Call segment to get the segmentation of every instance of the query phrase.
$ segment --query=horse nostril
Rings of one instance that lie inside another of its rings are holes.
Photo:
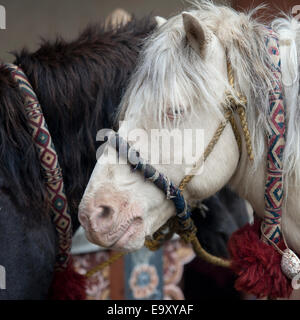
[[[79,214],[79,220],[81,224],[85,230],[91,230],[94,232],[100,232],[101,229],[105,228],[105,226],[110,224],[115,211],[112,207],[99,205],[98,207],[94,207],[90,212],[84,213],[83,212]]]
[[[99,206],[98,209],[98,218],[108,218],[113,215],[114,211],[112,207],[106,206]]]
[[[93,232],[100,232],[104,230],[107,226],[111,224],[112,219],[114,212],[113,208],[109,206],[97,206],[99,207],[95,208],[93,212],[88,216],[89,220],[90,227]]]

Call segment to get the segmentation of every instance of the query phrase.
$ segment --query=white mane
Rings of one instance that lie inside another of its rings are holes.
[[[163,126],[167,124],[166,108],[171,108],[174,114],[181,109],[186,109],[192,115],[201,116],[201,111],[196,109],[194,101],[201,101],[202,106],[220,116],[222,111],[220,107],[225,97],[214,90],[214,84],[216,80],[225,82],[226,79],[220,79],[220,73],[211,65],[206,64],[191,47],[186,45],[185,33],[181,14],[170,19],[149,38],[142,53],[140,62],[121,104],[121,116],[133,114],[136,119],[153,119]],[[268,93],[272,88],[271,82],[273,77],[269,67],[270,63],[265,41],[267,30],[264,25],[253,18],[253,11],[248,14],[239,13],[232,9],[224,6],[217,6],[208,0],[201,3],[196,3],[194,9],[188,11],[198,18],[208,35],[216,35],[225,49],[233,67],[235,75],[236,86],[248,99],[247,115],[249,127],[252,137],[255,159],[253,169],[257,168],[261,161],[265,161],[265,136],[269,128],[266,116],[269,108]],[[297,78],[299,55],[297,58],[296,41],[300,36],[300,25],[292,19],[278,19],[273,23],[273,27],[280,35],[280,40],[290,39],[293,48],[282,62],[284,72],[296,68],[297,72],[292,73],[297,79],[289,90],[287,116],[289,120],[284,165],[285,170],[289,173],[294,171],[296,163],[300,158],[300,117],[298,103],[299,82]]]
[[[300,42],[300,25],[298,21],[289,17],[285,17],[285,19],[281,18],[274,21],[272,24],[273,29],[278,32],[280,41],[280,46],[283,80],[285,95],[285,103],[287,107],[287,124],[288,128],[286,144],[284,156],[284,165],[285,171],[290,177],[293,173],[296,179],[294,183],[298,183],[300,176],[296,169],[295,172],[297,161],[299,164],[300,156],[300,124],[299,91],[299,68],[300,50],[299,46]]]

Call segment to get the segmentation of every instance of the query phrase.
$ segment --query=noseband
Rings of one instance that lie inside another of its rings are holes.
[[[163,174],[158,171],[151,165],[141,158],[139,152],[135,150],[122,138],[117,134],[109,139],[110,145],[115,148],[120,157],[126,158],[133,171],[141,172],[144,176],[146,180],[151,182],[165,194],[167,199],[174,203],[176,211],[176,216],[172,218],[163,226],[153,234],[152,239],[145,240],[145,246],[152,250],[157,250],[165,241],[170,239],[175,232],[178,233],[185,242],[191,243],[197,255],[201,257],[207,261],[220,266],[226,267],[230,267],[230,262],[221,258],[213,256],[203,249],[196,236],[197,230],[191,217],[191,209],[184,198],[183,193],[186,187],[196,174],[199,169],[209,156],[218,142],[228,123],[230,122],[235,136],[240,153],[241,155],[241,138],[234,117],[235,110],[241,119],[241,124],[244,134],[249,158],[253,160],[253,155],[250,136],[247,124],[245,112],[245,107],[247,103],[247,98],[238,93],[235,97],[230,93],[226,93],[226,101],[223,106],[224,110],[224,120],[222,120],[205,150],[203,156],[193,165],[193,169],[182,180],[178,187]],[[234,90],[234,79],[232,67],[228,60],[228,77],[230,85]]]

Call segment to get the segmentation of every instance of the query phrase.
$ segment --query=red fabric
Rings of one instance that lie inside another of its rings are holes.
[[[273,299],[278,298],[288,298],[292,291],[291,281],[283,274],[281,268],[281,256],[272,246],[267,244],[260,240],[260,227],[261,221],[256,220],[254,225],[247,225],[233,234],[229,241],[228,246],[232,262],[232,268],[237,275],[235,286],[237,290],[252,294],[259,298],[268,297]]]
[[[56,271],[55,273],[53,282],[49,292],[49,299],[54,300],[86,300],[86,277],[83,275],[81,275],[75,271],[71,260],[67,268],[63,271]]]

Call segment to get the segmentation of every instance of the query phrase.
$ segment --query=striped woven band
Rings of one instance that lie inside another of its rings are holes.
[[[26,76],[20,67],[12,64],[3,65],[11,72],[12,77],[18,86],[24,98],[24,106],[28,120],[29,125],[32,130],[32,135],[34,143],[38,151],[40,162],[44,176],[46,188],[48,193],[52,214],[52,219],[55,225],[58,238],[58,252],[55,266],[56,270],[64,270],[69,263],[72,238],[72,230],[71,217],[68,208],[67,198],[64,189],[64,185],[62,173],[58,160],[57,154],[43,114],[41,106],[35,93]]]
[[[266,40],[266,44],[273,64],[270,67],[274,76],[273,89],[269,94],[269,114],[268,119],[271,131],[268,135],[267,173],[265,189],[265,211],[262,229],[267,239],[275,243],[279,243],[282,237],[281,230],[281,224],[283,197],[283,162],[282,162],[285,145],[286,124],[285,123],[285,112],[282,86],[281,61],[280,57],[278,37],[270,28],[269,31],[269,35]]]

